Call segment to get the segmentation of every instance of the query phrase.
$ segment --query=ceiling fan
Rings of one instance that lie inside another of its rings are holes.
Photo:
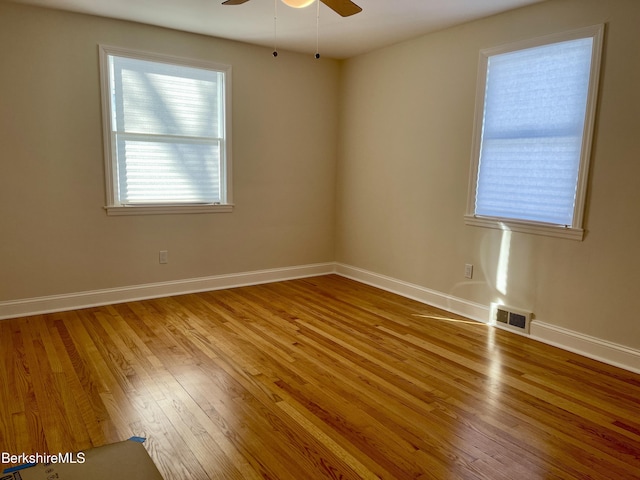
[[[362,11],[362,8],[349,0],[319,0],[340,15],[344,17],[350,16],[358,13]],[[314,0],[301,1],[283,0],[287,5],[298,7],[302,7],[310,5]],[[227,0],[222,3],[224,5],[239,5],[245,3],[250,0]]]

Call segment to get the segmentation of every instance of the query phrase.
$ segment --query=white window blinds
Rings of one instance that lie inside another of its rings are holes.
[[[111,151],[115,158],[116,203],[123,205],[158,204],[212,204],[224,201],[224,72],[132,58],[108,55],[111,99]]]
[[[574,208],[581,157],[590,78],[593,38],[582,38],[492,56],[488,58],[483,122],[475,205],[475,215],[540,222],[569,226],[573,225]]]

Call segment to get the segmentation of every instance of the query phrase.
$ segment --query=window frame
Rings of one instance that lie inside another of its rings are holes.
[[[479,58],[470,174],[469,179],[467,207],[464,219],[467,225],[484,227],[565,238],[581,241],[584,236],[583,226],[589,169],[595,122],[604,33],[604,23],[524,40],[481,50]],[[487,83],[487,70],[490,57],[520,50],[589,37],[593,39],[591,57],[590,74],[584,125],[573,215],[572,225],[560,225],[529,220],[476,215],[475,211],[480,159],[483,136],[483,127],[485,111],[485,99]]]
[[[230,65],[203,60],[199,60],[120,47],[98,44],[99,54],[100,74],[105,172],[106,202],[105,209],[108,215],[170,214],[183,213],[221,213],[233,211],[232,182],[231,129],[232,69]],[[112,122],[111,87],[109,63],[109,56],[121,57],[215,71],[222,73],[224,78],[223,93],[223,136],[220,160],[220,188],[222,201],[218,203],[180,203],[124,204],[120,202],[118,191],[118,172]]]

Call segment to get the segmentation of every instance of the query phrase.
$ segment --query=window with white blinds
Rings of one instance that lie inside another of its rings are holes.
[[[469,210],[467,214],[467,223],[576,238],[583,238],[582,224],[587,173],[594,117],[602,34],[602,25],[532,41],[481,52],[480,75],[476,121]]]
[[[103,105],[105,112],[105,151],[108,181],[108,211],[113,214],[132,213],[172,213],[176,211],[210,211],[230,203],[229,181],[230,164],[228,127],[229,123],[228,86],[231,67],[130,51],[101,46]]]

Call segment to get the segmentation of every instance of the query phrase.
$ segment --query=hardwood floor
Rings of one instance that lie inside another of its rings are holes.
[[[459,479],[640,479],[640,376],[477,323],[460,321],[464,319],[410,300],[332,275],[321,277],[1,321],[0,451],[15,453],[72,452],[126,439],[133,435],[148,437],[145,445],[165,479]]]

